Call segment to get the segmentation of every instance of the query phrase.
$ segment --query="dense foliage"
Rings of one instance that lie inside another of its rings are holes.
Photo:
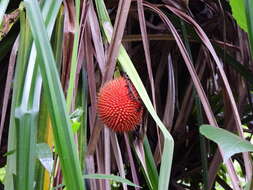
[[[147,189],[153,190],[178,189],[218,189],[234,190],[252,189],[252,155],[248,151],[252,150],[251,144],[253,131],[252,115],[253,105],[252,99],[253,69],[252,65],[253,39],[253,8],[250,0],[245,0],[245,5],[234,1],[218,0],[169,0],[141,1],[114,0],[36,1],[1,0],[0,5],[0,88],[2,92],[0,96],[0,189],[15,190],[34,189],[38,190],[67,189],[79,190],[88,189]],[[105,83],[122,75],[128,79],[131,87],[136,89],[144,106],[142,121],[131,133],[115,133],[103,124],[97,114],[97,93]],[[208,140],[198,132],[202,123],[225,129],[219,132],[207,129],[206,136],[218,144]],[[239,136],[231,136],[227,131],[234,133]]]

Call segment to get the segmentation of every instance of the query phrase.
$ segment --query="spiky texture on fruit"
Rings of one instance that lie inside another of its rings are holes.
[[[132,84],[129,80],[121,77],[108,82],[100,89],[98,96],[98,105],[97,103],[98,113],[100,118],[106,126],[117,132],[127,132],[135,129],[136,125],[140,124],[142,117],[143,111],[143,107],[142,103],[139,98],[139,96],[136,90]]]

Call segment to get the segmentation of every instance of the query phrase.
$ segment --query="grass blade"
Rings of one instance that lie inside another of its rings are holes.
[[[79,24],[80,12],[80,0],[76,0],[75,2],[76,8],[75,30],[74,41],[72,54],[71,61],[71,65],[70,78],[69,85],[67,93],[67,109],[69,113],[71,109],[71,107],[72,101],[74,93],[75,84],[76,78],[76,74],[77,66],[78,60],[77,62],[78,48],[79,34],[80,28]]]
[[[6,175],[4,183],[5,184],[5,188],[9,190],[14,190],[14,182],[15,184],[14,178],[16,177],[17,171],[17,162],[16,164],[17,156],[17,133],[15,125],[15,109],[20,103],[19,104],[21,97],[20,99],[22,92],[23,89],[19,88],[23,83],[25,76],[26,73],[24,71],[26,70],[28,59],[29,53],[28,55],[29,48],[26,47],[29,43],[29,30],[27,30],[27,24],[24,17],[24,13],[21,9],[21,22],[23,27],[21,27],[20,35],[19,40],[19,49],[18,53],[17,62],[18,63],[16,67],[13,91],[13,96],[11,108],[11,112],[10,125],[8,141],[8,151],[14,151],[14,153],[7,156],[7,164]]]
[[[253,55],[253,19],[252,21],[253,17],[253,1],[251,0],[244,0],[245,8],[246,17],[247,23],[248,32],[250,44],[251,54],[251,58]],[[240,12],[242,12],[241,9]]]
[[[158,187],[158,178],[159,180],[158,172],[156,168],[155,162],[153,157],[152,153],[147,137],[145,137],[144,140],[144,144],[145,158],[147,167],[147,171],[150,177],[150,180],[152,184],[153,189],[157,189]]]
[[[98,179],[111,180],[119,182],[126,184],[130,186],[137,187],[141,187],[133,183],[127,179],[123,178],[119,176],[112,175],[100,174],[89,174],[87,175],[82,176],[86,179]]]
[[[52,123],[53,130],[55,143],[56,147],[61,163],[62,170],[64,177],[65,182],[68,189],[76,189],[80,190],[84,189],[84,184],[82,178],[81,170],[78,158],[77,151],[76,153],[77,148],[74,142],[73,131],[72,133],[69,117],[68,117],[63,93],[60,82],[56,65],[51,47],[49,41],[39,6],[37,1],[32,1],[26,0],[24,1],[32,31],[37,51],[43,62],[40,62],[39,66],[41,70],[43,80],[43,84],[46,92],[46,97],[48,101],[49,112]]]

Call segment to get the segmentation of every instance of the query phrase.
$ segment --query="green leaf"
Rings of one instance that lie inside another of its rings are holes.
[[[18,57],[17,62],[17,73],[20,78],[19,84],[22,84],[22,89],[18,91],[17,97],[18,97],[14,108],[13,106],[14,125],[16,132],[16,175],[15,186],[17,190],[24,189],[31,189],[34,184],[34,180],[35,172],[34,170],[36,162],[35,156],[36,152],[36,144],[37,124],[39,108],[41,87],[41,77],[37,76],[38,71],[38,67],[30,62],[26,61],[29,55],[26,50],[30,49],[31,45],[29,38],[30,32],[29,34],[28,24],[26,21],[24,11],[20,11],[20,23],[21,27],[20,38],[19,44],[20,44]],[[24,70],[19,70],[23,67]],[[18,86],[14,86],[15,88]]]
[[[4,157],[7,156],[14,154],[16,151],[17,150],[11,150],[7,152],[3,155]]]
[[[73,121],[75,122],[72,122],[72,129],[75,134],[79,129],[81,125],[81,123],[77,121]]]
[[[44,143],[40,143],[36,145],[37,157],[41,163],[48,172],[51,173],[53,169],[53,164],[54,160],[53,159],[53,155],[49,146],[47,145],[49,144]]]
[[[6,172],[6,168],[4,167],[2,168],[0,168],[0,181],[2,182],[5,176]]]
[[[100,174],[90,174],[82,176],[86,179],[99,179],[110,180],[118,182],[127,184],[127,185],[135,187],[139,187],[139,188],[141,187],[133,183],[129,180],[121,177],[119,176],[112,175]]]
[[[246,18],[245,9],[244,0],[230,0],[229,2],[232,9],[232,14],[235,19],[241,28],[247,32],[248,32],[247,22]]]
[[[245,6],[245,12],[247,20],[248,34],[250,43],[251,57],[253,56],[253,1],[251,0],[244,0]]]
[[[133,183],[129,180],[121,177],[119,176],[112,175],[100,174],[86,174],[88,175],[83,175],[84,179],[98,179],[109,180],[118,182],[123,183],[124,183],[130,186],[137,187],[141,188],[141,187]],[[62,184],[58,185],[58,186],[54,188],[54,190],[58,189],[64,186],[65,185]]]
[[[147,172],[149,176],[152,186],[153,189],[157,189],[158,187],[158,180],[159,178],[158,173],[154,159],[153,154],[151,150],[150,145],[148,141],[148,139],[145,135],[144,141],[144,145],[145,157],[147,168]]]
[[[81,108],[77,108],[72,114],[71,112],[70,118],[72,122],[72,129],[75,134],[79,129],[81,125],[81,118],[83,113],[83,109]]]
[[[73,97],[75,83],[76,77],[77,66],[78,60],[77,61],[78,54],[79,36],[80,28],[79,24],[80,10],[80,0],[75,0],[76,9],[75,10],[76,17],[75,18],[75,28],[74,41],[72,54],[71,61],[71,69],[70,74],[69,85],[67,93],[67,111],[70,112],[71,110],[71,105]]]
[[[39,66],[41,73],[43,81],[43,88],[45,91],[45,97],[47,98],[48,108],[52,124],[53,133],[55,142],[55,146],[58,152],[65,183],[68,189],[76,189],[81,190],[85,189],[82,177],[81,167],[78,159],[77,148],[76,144],[74,142],[74,137],[73,133],[71,129],[70,120],[67,111],[66,104],[58,73],[51,46],[49,40],[42,17],[40,9],[37,1],[24,0],[24,1],[28,17],[36,47],[39,60],[40,58]],[[61,0],[55,1],[48,1],[54,3],[61,3]],[[60,7],[57,7],[57,12],[58,12]]]
[[[249,142],[232,133],[220,128],[218,128],[208,125],[201,125],[200,129],[200,133],[206,137],[207,138],[217,143],[224,152],[224,162],[225,162],[233,155],[237,153],[252,151],[253,151],[253,145]]]
[[[239,25],[244,31],[248,33],[249,37],[250,44],[251,50],[251,57],[253,54],[253,20],[252,22],[253,16],[253,1],[251,0],[230,0],[230,5],[232,9],[232,14],[233,16],[236,20]]]

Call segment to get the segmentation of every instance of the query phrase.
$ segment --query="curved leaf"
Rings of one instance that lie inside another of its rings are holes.
[[[252,151],[253,151],[253,145],[249,142],[234,134],[226,130],[219,128],[214,127],[209,125],[202,125],[200,128],[200,133],[206,137],[207,138],[217,143],[224,152],[224,162],[225,162],[232,156],[237,153]]]

